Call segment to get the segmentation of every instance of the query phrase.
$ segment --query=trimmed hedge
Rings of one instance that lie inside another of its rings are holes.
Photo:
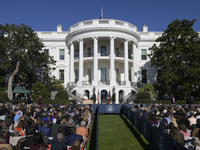
[[[1,101],[8,100],[7,95],[8,94],[3,91],[0,91],[0,99]]]
[[[171,100],[158,100],[144,99],[138,99],[134,100],[135,103],[139,103],[150,104],[171,104]],[[176,104],[188,104],[188,101],[184,100],[176,100]],[[200,102],[199,100],[196,100],[195,99],[194,104],[199,104]]]
[[[68,96],[67,91],[63,90],[62,90],[58,91],[58,92],[55,96],[56,101],[58,99],[68,99]]]
[[[76,103],[76,101],[75,100],[63,99],[50,100],[48,99],[49,100],[43,99],[43,104],[61,104],[70,103],[68,102]],[[5,103],[7,102],[12,103],[14,102],[11,100],[0,100]],[[32,103],[38,103],[38,100],[33,100]],[[19,100],[19,103],[23,103],[24,101],[23,100]]]
[[[140,99],[150,99],[150,94],[148,93],[138,93],[137,98]]]

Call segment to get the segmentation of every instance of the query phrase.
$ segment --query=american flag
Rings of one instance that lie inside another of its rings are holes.
[[[100,100],[100,94],[98,89],[98,93],[97,97],[98,103]]]

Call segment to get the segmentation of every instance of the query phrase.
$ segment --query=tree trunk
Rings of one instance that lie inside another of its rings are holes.
[[[13,100],[12,84],[13,80],[13,79],[17,72],[18,72],[19,68],[20,61],[18,61],[16,65],[16,68],[15,69],[10,76],[8,82],[8,94],[7,95],[9,100]]]

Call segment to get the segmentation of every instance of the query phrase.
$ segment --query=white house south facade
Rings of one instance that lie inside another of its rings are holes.
[[[52,73],[56,78],[62,81],[65,87],[70,87],[72,93],[76,95],[82,96],[86,95],[89,99],[95,91],[97,97],[99,96],[99,103],[104,103],[109,95],[116,94],[116,103],[123,103],[127,97],[131,96],[135,92],[137,91],[139,86],[149,83],[156,83],[156,79],[155,77],[156,73],[155,69],[151,66],[149,55],[150,53],[149,49],[155,42],[158,37],[162,35],[162,32],[149,32],[147,26],[143,26],[142,31],[138,31],[137,27],[127,22],[110,19],[94,19],[80,22],[70,27],[68,31],[63,31],[61,25],[57,26],[57,31],[53,32],[37,32],[39,37],[45,45],[44,50],[50,54],[57,61],[54,67],[56,68]]]

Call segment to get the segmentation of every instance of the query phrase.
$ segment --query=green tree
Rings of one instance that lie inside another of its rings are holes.
[[[139,89],[138,93],[138,97],[141,97],[141,99],[144,98],[149,98],[153,100],[157,99],[157,95],[155,91],[154,85],[152,84],[146,84],[146,85]]]
[[[61,81],[56,79],[52,82],[51,89],[53,91],[65,90],[65,89]]]
[[[162,92],[174,95],[179,98],[183,98],[189,94],[197,94],[199,90],[200,86],[200,75],[199,77],[200,71],[200,41],[199,34],[193,30],[192,26],[196,20],[181,20],[183,21],[177,19],[168,25],[168,28],[163,32],[162,36],[155,40],[159,45],[155,44],[150,48],[151,52],[150,57],[151,55],[151,62],[154,67],[158,69],[158,77],[157,75],[158,83],[158,89]]]
[[[38,81],[37,81],[33,87],[32,86],[32,90],[31,95],[34,100],[37,100],[40,95],[43,99],[50,99],[50,94],[49,87],[45,85]]]
[[[35,32],[30,27],[23,24],[19,25],[10,24],[6,24],[4,25],[0,25],[0,70],[4,70],[6,74],[7,77],[8,75],[8,97],[11,101],[13,99],[12,86],[14,78],[17,77],[17,82],[24,83],[35,83],[38,79],[40,76],[40,80],[44,82],[44,78],[46,80],[50,80],[49,76],[50,72],[51,69],[50,64],[54,64],[55,62],[52,57],[51,57],[42,50],[43,46],[42,42],[40,40]]]
[[[55,99],[68,99],[68,94],[66,90],[62,89],[63,90],[59,90],[55,97]]]

